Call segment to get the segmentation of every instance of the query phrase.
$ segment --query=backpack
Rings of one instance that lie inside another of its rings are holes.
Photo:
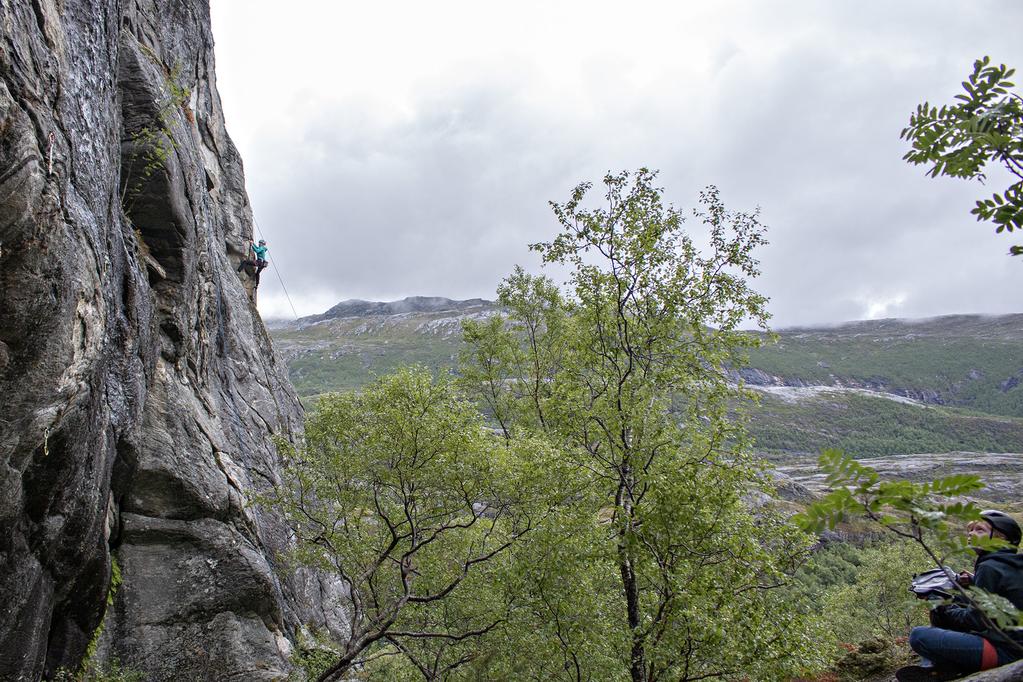
[[[914,575],[909,590],[922,599],[937,599],[942,600],[951,598],[954,594],[957,575],[952,569],[947,567],[938,568]]]

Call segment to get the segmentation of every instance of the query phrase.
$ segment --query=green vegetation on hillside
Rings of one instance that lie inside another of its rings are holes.
[[[879,636],[891,641],[906,635],[912,626],[926,624],[927,608],[907,590],[907,575],[931,569],[929,557],[918,547],[884,538],[861,545],[854,542],[834,542],[817,549],[812,559],[795,571],[792,584],[787,587],[792,599],[801,602],[808,611],[815,613],[828,621],[828,629],[839,643],[854,644]],[[905,572],[891,570],[893,566],[904,567]]]
[[[1023,314],[990,318],[961,316],[909,322],[889,320],[849,325],[831,329],[781,330],[778,343],[750,350],[750,366],[797,385],[859,385],[999,415],[1023,417]],[[452,368],[463,347],[457,313],[425,313],[388,317],[362,317],[333,320],[297,329],[274,329],[274,341],[287,359],[291,378],[301,396],[358,387],[405,364],[415,363],[435,369]]]
[[[922,396],[926,392],[953,396],[972,409],[904,404],[878,397],[836,392],[790,402],[768,393],[752,411],[750,429],[759,451],[775,454],[816,454],[824,443],[864,456],[956,451],[1023,452],[1023,419],[1006,417],[1023,415],[1023,384],[1002,391],[1005,379],[1018,373],[1023,357],[1023,335],[1018,332],[1021,315],[998,318],[960,318],[914,323],[888,321],[828,330],[782,331],[779,344],[751,349],[751,365],[778,377],[797,378],[807,384],[832,384],[835,376]],[[273,332],[276,343],[287,359],[292,380],[308,407],[319,393],[357,388],[406,364],[417,364],[435,371],[454,369],[458,355],[464,348],[458,321],[451,314],[426,313],[388,318],[351,318]]]
[[[374,378],[388,374],[403,366],[414,364],[437,370],[454,367],[458,354],[463,347],[460,322],[446,314],[423,313],[391,317],[364,317],[333,320],[297,329],[277,329],[272,332],[275,343],[287,360],[291,380],[300,397],[311,397],[321,393],[359,388],[371,382]]]
[[[389,374],[404,366],[415,364],[435,370],[448,369],[453,365],[453,357],[457,357],[457,344],[444,342],[440,344],[424,343],[418,339],[392,342],[377,340],[363,343],[357,348],[342,345],[334,349],[326,357],[310,354],[294,358],[288,361],[290,378],[299,395],[304,398],[330,391],[349,390],[363,387],[375,378]]]
[[[750,431],[755,440],[757,450],[770,454],[814,454],[825,445],[853,452],[859,457],[921,453],[939,453],[957,451],[1023,453],[1023,419],[992,416],[953,408],[919,406],[861,394],[826,392],[794,403],[769,394],[762,396],[760,407],[751,410]]]
[[[975,336],[966,336],[970,326],[963,324],[944,333],[914,334],[914,325],[892,322],[891,328],[857,332],[854,328],[826,331],[782,331],[778,343],[751,351],[750,365],[773,375],[817,385],[855,382],[889,392],[920,396],[939,397],[942,402],[1001,415],[1023,417],[1023,322],[1015,338],[985,337],[980,329]]]

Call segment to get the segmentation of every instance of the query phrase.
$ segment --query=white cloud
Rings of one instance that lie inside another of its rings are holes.
[[[272,275],[268,272],[263,272],[262,277],[261,289],[257,298],[260,314],[267,319],[292,319],[317,314],[322,312],[336,304],[340,299],[338,293],[330,290],[304,291],[300,295],[292,296],[279,288],[266,286],[267,281]]]
[[[908,297],[903,293],[895,293],[893,294],[865,294],[857,297],[856,302],[863,308],[862,319],[874,319],[892,317],[898,317],[900,309]]]
[[[969,216],[972,199],[985,190],[965,182],[931,180],[900,160],[906,148],[897,136],[917,101],[950,101],[974,58],[986,53],[1001,61],[1019,53],[1011,32],[991,30],[1023,19],[1023,5],[994,2],[823,3],[810,0],[783,3],[565,2],[342,3],[306,0],[297,11],[266,0],[212,0],[220,85],[229,129],[243,153],[252,202],[294,299],[330,307],[324,296],[388,299],[406,295],[489,296],[514,263],[537,267],[525,244],[549,237],[554,225],[546,201],[566,199],[571,186],[612,169],[658,167],[671,202],[691,207],[701,186],[716,182],[730,208],[762,206],[771,244],[764,252],[760,289],[771,295],[776,324],[840,321],[880,310],[907,316],[1018,310],[1015,295],[1023,263],[1005,257],[1009,240]],[[281,294],[272,280],[263,285],[264,313]]]

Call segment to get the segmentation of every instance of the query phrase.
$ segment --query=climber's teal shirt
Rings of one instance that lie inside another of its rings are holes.
[[[267,260],[266,255],[267,250],[268,252],[268,247],[264,246],[252,245],[252,249],[255,254],[258,260]]]

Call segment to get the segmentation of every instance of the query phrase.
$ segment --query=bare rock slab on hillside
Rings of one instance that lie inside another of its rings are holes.
[[[873,468],[885,477],[922,481],[960,473],[978,474],[987,486],[977,494],[979,498],[992,501],[1017,501],[1023,488],[1023,453],[993,453],[954,452],[950,453],[913,454],[859,459],[858,461]],[[776,467],[783,476],[796,482],[813,493],[824,493],[827,489],[826,476],[817,467],[814,461],[782,464]]]

